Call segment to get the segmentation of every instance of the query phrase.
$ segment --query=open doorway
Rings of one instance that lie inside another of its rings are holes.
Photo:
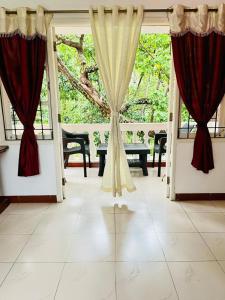
[[[165,184],[169,184],[166,168],[166,160],[170,159],[170,155],[166,155],[166,150],[165,143],[167,140],[169,100],[170,66],[171,59],[170,44],[170,38],[168,34],[162,33],[153,34],[145,32],[141,34],[134,68],[125,104],[122,109],[120,117],[121,127],[123,138],[125,143],[142,143],[146,144],[150,151],[148,155],[149,178],[156,177]],[[82,32],[74,30],[73,34],[68,28],[62,28],[58,31],[56,27],[56,37],[58,61],[61,116],[62,128],[68,132],[81,134],[88,133],[91,162],[91,167],[99,167],[99,157],[96,155],[98,146],[102,143],[107,143],[109,127],[110,112],[103,86],[96,63],[92,35],[88,32]],[[75,154],[70,156],[67,167],[83,167],[83,156],[80,154]],[[158,163],[159,155],[159,144],[163,140],[161,161]],[[135,175],[140,176],[140,169],[131,169]],[[70,174],[76,169],[71,169],[65,173]],[[87,167],[87,177],[91,171]],[[98,169],[96,169],[96,177],[98,174]],[[157,141],[155,145],[155,137]],[[131,156],[136,159],[137,157]]]

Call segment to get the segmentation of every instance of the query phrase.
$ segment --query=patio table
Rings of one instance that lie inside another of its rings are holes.
[[[128,159],[128,163],[130,167],[138,167],[142,168],[143,174],[144,176],[148,176],[147,163],[147,155],[151,153],[150,152],[149,146],[143,143],[134,143],[130,144],[124,144],[125,151],[127,155],[132,154],[137,154],[139,155],[139,159]],[[97,151],[98,156],[99,154],[99,169],[98,176],[103,176],[104,172],[105,164],[105,157],[107,153],[107,144],[103,143],[98,146]]]

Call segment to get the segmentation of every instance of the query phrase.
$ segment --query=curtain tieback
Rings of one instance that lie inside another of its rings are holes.
[[[24,130],[33,130],[31,131],[35,130],[34,126],[32,125],[24,125]]]
[[[119,118],[119,112],[114,112],[112,110],[111,114],[111,117],[114,117]]]
[[[207,128],[207,123],[203,122],[198,122],[197,124],[197,128]]]

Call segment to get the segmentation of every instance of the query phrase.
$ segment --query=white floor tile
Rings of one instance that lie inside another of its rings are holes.
[[[65,266],[55,299],[58,300],[72,300],[76,299],[83,300],[116,300],[115,287],[115,263],[104,263],[67,263]]]
[[[76,216],[80,211],[81,210],[80,205],[81,205],[79,201],[72,199],[74,200],[69,199],[65,199],[63,202],[53,203],[49,205],[47,209],[43,211],[43,214],[58,214],[62,215],[63,214],[67,214],[71,216],[74,215],[76,218]]]
[[[76,233],[83,234],[87,234],[85,233],[94,234],[102,234],[104,235],[108,233],[115,233],[115,230],[114,215],[109,213],[108,214],[102,213],[82,213],[78,216],[76,224],[75,222],[73,233],[78,234]]]
[[[57,287],[60,277],[61,272],[64,264],[56,264],[50,263],[46,264],[30,263],[16,263],[13,267],[4,281],[0,289],[0,300],[38,300],[42,299],[49,300],[53,300]]]
[[[165,198],[165,194],[164,194],[160,197],[157,195],[155,195],[151,200],[150,198],[147,202],[150,213],[161,214],[168,214],[179,213],[183,213],[183,209],[180,204],[179,202],[173,201],[169,201],[168,198]]]
[[[225,260],[225,233],[203,233],[202,235],[204,239],[213,253],[217,260]]]
[[[4,215],[4,219],[0,222],[0,234],[32,234],[39,222],[41,218],[41,215],[23,214],[11,214],[7,215]]]
[[[78,234],[74,235],[71,242],[71,246],[67,260],[69,262],[85,261],[90,262],[98,262],[111,261],[115,261],[115,234],[107,234],[109,233],[101,234],[91,234]]]
[[[12,266],[12,263],[0,263],[0,287],[3,281],[6,277]]]
[[[115,200],[115,212],[116,214],[141,213],[147,213],[148,211],[148,207],[147,203],[143,200],[141,195],[131,193],[133,196],[133,198],[129,197],[124,198],[124,197],[116,199]]]
[[[163,261],[165,260],[158,238],[154,232],[151,232],[147,234],[136,233],[116,234],[116,261]]]
[[[74,225],[77,220],[78,216],[78,214],[70,213],[62,212],[64,213],[49,213],[43,214],[42,218],[41,218],[40,222],[35,230],[35,234],[53,234],[57,235],[72,234],[74,229],[73,230]]]
[[[0,214],[0,224],[6,217],[4,211],[1,213]]]
[[[69,235],[64,235],[58,236],[60,235],[38,234],[34,234],[31,238],[19,256],[17,261],[22,262],[65,262],[68,256],[69,248],[70,250],[71,241],[72,237]]]
[[[217,262],[170,262],[169,266],[178,294],[180,300],[214,300],[212,299],[220,300],[224,300],[225,290],[225,274]]]
[[[222,213],[189,213],[189,215],[192,221],[196,227],[199,232],[225,232],[225,215]]]
[[[47,203],[13,203],[8,206],[8,208],[3,212],[6,214],[38,214],[43,212],[51,205]]]
[[[139,233],[147,233],[153,230],[153,223],[150,214],[146,213],[137,213],[133,212],[135,213],[121,214],[122,213],[118,214],[115,215],[116,225],[116,233],[124,233],[129,232],[138,234]]]
[[[215,260],[207,246],[204,241],[201,237],[199,233],[160,233],[158,236],[164,252],[167,261],[200,261]]]
[[[219,263],[221,267],[225,274],[225,261],[218,261],[218,263]]]
[[[30,237],[30,235],[0,235],[0,262],[14,262],[21,251]]]
[[[83,203],[80,208],[81,208],[81,213],[85,214],[86,213],[102,213],[100,214],[107,213],[114,213],[114,200],[112,196],[110,194],[110,197],[106,197],[109,199],[95,199],[95,200],[91,197],[83,202]]]
[[[166,263],[160,262],[150,262],[148,263],[116,263],[116,270],[117,292],[117,299],[120,300],[160,300],[164,299],[173,300],[178,300]]]
[[[225,201],[170,202],[165,196],[166,184],[156,174],[157,170],[150,168],[148,177],[143,177],[139,169],[132,172],[137,191],[133,193],[124,192],[122,197],[114,199],[110,193],[105,193],[100,190],[102,178],[97,177],[97,168],[88,169],[88,177],[84,178],[82,169],[69,167],[66,171],[67,184],[66,189],[67,198],[63,203],[51,204],[12,204],[0,217],[0,286],[0,300],[68,300],[177,300],[176,288],[179,295],[179,300],[225,300]],[[211,259],[219,259],[219,264]],[[170,268],[170,275],[165,257]],[[17,260],[15,264],[8,263]]]
[[[192,224],[190,220],[184,212],[178,212],[176,213],[153,213],[151,214],[152,216],[155,229],[158,232],[196,232],[196,230]]]
[[[213,201],[214,204],[220,211],[225,212],[225,201],[219,200],[221,201]]]
[[[185,211],[190,212],[221,212],[221,208],[218,206],[216,206],[214,201],[182,201],[184,202],[180,202],[182,207],[183,207]]]

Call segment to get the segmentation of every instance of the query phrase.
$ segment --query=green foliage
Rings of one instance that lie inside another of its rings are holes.
[[[137,51],[135,64],[126,100],[130,104],[129,109],[123,113],[126,118],[135,122],[165,122],[167,119],[168,97],[168,92],[170,65],[170,39],[169,35],[163,34],[141,34],[139,44]],[[99,109],[87,99],[79,92],[73,89],[67,79],[60,73],[59,80],[60,94],[62,118],[62,122],[67,123],[98,123],[109,122],[108,118],[104,117]],[[81,66],[77,50],[61,43],[57,48],[58,53],[60,57],[73,76],[79,80],[81,72]],[[88,34],[84,38],[84,56],[88,66],[95,66],[96,62],[94,49],[92,35]],[[94,72],[88,76],[93,85],[102,97],[106,98],[103,85],[98,72]],[[79,42],[79,37],[72,35],[67,35],[65,38],[75,42]],[[137,100],[142,98],[146,99],[146,104],[136,104]]]
[[[168,96],[168,92],[170,65],[170,36],[163,34],[141,34],[137,51],[135,64],[129,89],[127,100],[128,102],[137,99],[144,98],[148,99],[150,103],[147,105],[132,105],[130,110],[128,112],[128,117],[134,119],[139,122],[163,122],[167,120]]]
[[[46,125],[49,124],[49,110],[48,97],[48,93],[47,80],[46,71],[44,71],[43,81],[42,86],[41,94],[39,108],[41,107],[41,111],[38,109],[36,116],[35,123],[40,124],[42,124],[41,123]]]

